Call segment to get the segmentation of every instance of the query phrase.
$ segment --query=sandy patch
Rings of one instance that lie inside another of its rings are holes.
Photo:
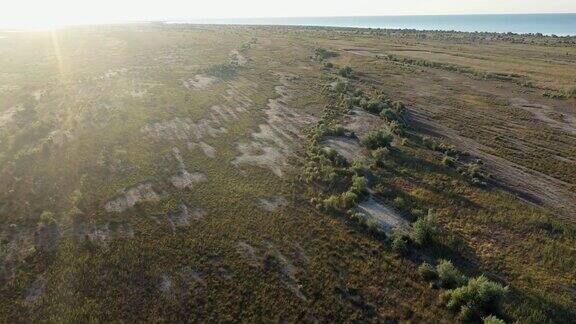
[[[279,97],[274,99],[269,99],[268,103],[264,112],[266,123],[258,125],[258,131],[252,133],[253,142],[241,142],[237,143],[237,149],[241,154],[231,162],[236,166],[245,165],[252,165],[268,169],[281,178],[284,174],[283,169],[288,168],[287,157],[293,153],[293,149],[303,141],[304,137],[301,131],[302,128],[317,121],[317,118],[298,111],[290,107],[285,103],[292,97],[287,88],[289,76],[285,75],[280,75],[280,82],[283,84],[274,88]]]
[[[191,150],[198,148],[208,157],[211,158],[215,158],[217,153],[215,148],[204,142],[194,143],[196,142],[189,142],[187,147]]]
[[[206,216],[206,212],[198,208],[189,209],[186,205],[182,204],[179,212],[168,216],[168,220],[169,224],[173,231],[179,227],[185,227],[190,225],[190,221],[198,221],[202,220]]]
[[[136,204],[140,202],[149,201],[157,201],[161,198],[153,189],[152,183],[148,182],[145,182],[129,188],[124,191],[126,192],[114,199],[107,202],[104,207],[109,212],[122,212],[132,207]]]
[[[344,137],[328,137],[319,144],[323,147],[333,149],[340,155],[346,159],[350,163],[358,161],[364,161],[368,159],[368,153],[366,149],[362,147],[357,139],[355,139]]]
[[[47,90],[37,90],[31,93],[31,94],[34,98],[37,102],[38,101],[45,95],[46,91]]]
[[[354,107],[351,111],[350,119],[346,127],[360,137],[364,136],[371,132],[379,130],[387,127],[386,123],[378,116],[365,111],[358,107]]]
[[[207,176],[203,173],[198,172],[190,173],[185,170],[181,170],[178,174],[171,177],[170,180],[173,186],[179,189],[192,188],[194,184],[207,181]]]
[[[287,167],[288,165],[286,158],[281,149],[274,147],[268,146],[255,142],[250,143],[241,143],[237,144],[237,148],[241,155],[236,158],[231,163],[236,166],[245,165],[252,165],[268,169],[274,173],[277,177],[283,177],[284,173],[283,169]]]
[[[272,196],[274,197],[261,198],[257,199],[257,202],[258,206],[265,210],[269,212],[272,212],[283,206],[287,206],[288,205],[288,201],[283,197],[279,196]]]
[[[202,74],[197,74],[199,75],[196,75],[190,79],[183,81],[183,86],[190,90],[202,90],[206,89],[211,85],[217,81],[217,79],[211,76],[206,75]]]
[[[3,112],[0,112],[0,128],[6,126],[13,121],[13,116],[22,108],[18,106],[16,106],[10,108]]]
[[[191,173],[186,170],[184,162],[178,148],[173,148],[173,152],[174,156],[178,163],[179,171],[177,175],[172,176],[169,180],[175,187],[180,189],[187,188],[192,188],[193,184],[207,181],[207,176],[203,173],[199,172],[195,172]]]
[[[205,119],[195,122],[189,118],[179,118],[177,117],[171,120],[144,126],[141,131],[150,137],[156,139],[192,141],[198,141],[206,137],[215,137],[228,131],[226,129],[217,125],[211,120]]]
[[[91,224],[83,219],[77,219],[73,225],[73,236],[80,241],[87,240],[97,245],[105,247],[112,241],[118,239],[132,238],[135,234],[133,227],[128,223],[112,223],[108,222],[103,224]]]
[[[394,231],[408,232],[409,228],[409,222],[400,215],[400,213],[393,208],[382,204],[372,197],[370,197],[357,205],[357,210],[378,221],[385,233],[390,234]]]

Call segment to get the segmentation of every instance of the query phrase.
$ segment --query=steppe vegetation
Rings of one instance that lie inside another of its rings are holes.
[[[50,33],[6,33],[0,46],[0,321],[172,321],[401,322],[568,323],[576,317],[576,129],[573,92],[576,56],[573,38],[527,35],[289,27],[207,26],[153,24],[67,28]]]

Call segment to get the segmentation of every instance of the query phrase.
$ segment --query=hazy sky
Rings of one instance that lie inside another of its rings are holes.
[[[576,12],[576,0],[404,0],[355,0],[351,1],[335,0],[285,0],[281,1],[269,0],[1,0],[0,5],[0,27],[43,27],[51,25],[147,20],[176,20],[200,18],[272,17],[311,16],[329,16],[435,14],[491,13]]]

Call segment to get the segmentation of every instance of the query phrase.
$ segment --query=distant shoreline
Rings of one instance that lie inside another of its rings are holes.
[[[169,24],[203,24],[226,25],[258,25],[330,27],[365,28],[394,29],[410,29],[428,31],[486,32],[491,33],[540,34],[551,36],[576,36],[576,13],[548,13],[542,14],[533,13],[529,14],[479,14],[457,15],[414,15],[392,16],[349,16],[327,17],[285,17],[263,18],[205,19],[177,20],[164,21]]]

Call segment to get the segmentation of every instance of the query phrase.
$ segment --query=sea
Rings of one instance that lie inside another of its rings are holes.
[[[576,36],[576,13],[548,13],[544,14],[486,14],[464,15],[424,15],[402,16],[367,16],[345,17],[298,17],[276,18],[248,18],[226,19],[211,19],[176,21],[171,21],[168,23],[224,24],[255,25],[316,26],[399,29],[434,30],[476,32],[492,32],[505,33],[509,32],[521,34],[538,33],[546,35],[567,36]]]

